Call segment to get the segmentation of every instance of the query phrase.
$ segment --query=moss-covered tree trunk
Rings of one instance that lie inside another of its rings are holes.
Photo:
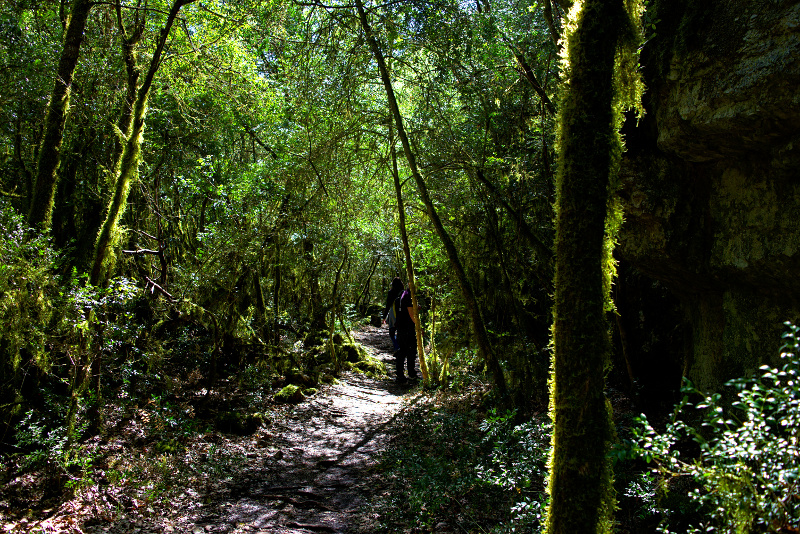
[[[336,272],[334,284],[331,295],[330,305],[331,313],[331,320],[328,335],[329,351],[335,366],[335,372],[338,376],[341,372],[342,361],[340,355],[336,354],[334,340],[335,326],[338,304],[339,295],[338,294],[342,271],[343,271],[348,259],[348,250],[346,245],[344,248],[342,260]],[[343,327],[343,334],[350,335]]]
[[[124,140],[129,136],[137,94],[141,70],[138,64],[137,46],[143,35],[146,22],[146,15],[138,10],[134,10],[134,22],[130,30],[125,26],[119,0],[115,4],[117,19],[117,25],[121,35],[122,55],[126,68],[126,93],[118,121],[118,128],[122,135],[122,139],[117,139],[114,147],[113,160],[116,164],[120,164],[120,157],[124,146]]]
[[[555,349],[551,378],[551,415],[554,424],[549,483],[550,500],[547,530],[549,534],[597,533],[610,531],[610,519],[614,501],[607,447],[614,431],[604,393],[604,376],[609,354],[608,324],[605,316],[604,249],[606,221],[609,203],[610,180],[617,143],[613,106],[615,54],[624,11],[623,0],[586,0],[568,40],[568,80],[560,111],[560,143],[556,206],[554,345]]]
[[[441,221],[430,197],[426,184],[418,170],[415,157],[406,133],[384,57],[369,24],[362,0],[355,0],[364,34],[378,66],[390,109],[405,156],[428,216],[442,242],[451,267],[455,275],[470,317],[480,355],[486,363],[493,377],[499,396],[504,399],[507,397],[507,385],[500,362],[492,349],[482,316],[471,284],[462,265],[453,242]]]
[[[74,0],[67,22],[63,47],[45,121],[43,136],[39,150],[35,182],[31,196],[28,217],[28,226],[48,232],[51,225],[60,161],[60,155],[68,112],[73,75],[77,64],[87,19],[94,2],[87,0]]]
[[[91,275],[91,284],[98,285],[103,283],[111,269],[108,260],[110,251],[116,240],[119,220],[127,207],[127,199],[131,184],[138,175],[138,171],[150,90],[156,73],[161,63],[161,56],[172,26],[181,8],[195,0],[174,0],[164,26],[160,32],[156,48],[153,54],[148,70],[142,83],[137,92],[136,99],[133,105],[129,131],[123,133],[125,138],[118,162],[115,166],[116,178],[113,194],[108,206],[105,219],[96,240],[94,259]],[[124,109],[120,122],[123,127],[126,120]],[[124,53],[128,52],[124,45]]]

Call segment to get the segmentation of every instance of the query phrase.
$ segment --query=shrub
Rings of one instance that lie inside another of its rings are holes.
[[[53,295],[57,292],[52,274],[57,270],[57,256],[46,237],[28,234],[21,217],[4,199],[0,199],[0,264],[0,323],[3,327],[0,331],[0,381],[4,385],[0,394],[0,405],[13,408],[12,413],[21,413],[21,399],[16,396],[31,363],[42,369],[48,369],[52,364],[46,348],[47,340],[45,330],[53,314]]]
[[[694,482],[688,492],[688,498],[704,516],[696,526],[681,527],[684,532],[721,532],[741,534],[756,532],[788,532],[800,525],[800,498],[797,493],[800,476],[800,380],[800,329],[787,323],[788,331],[784,336],[786,342],[781,351],[782,367],[761,366],[761,377],[736,379],[725,384],[736,391],[736,401],[727,406],[719,393],[707,396],[693,407],[688,397],[701,393],[688,382],[684,388],[685,396],[663,433],[656,432],[643,417],[633,452],[649,462],[654,461],[663,486],[676,477],[690,477]],[[680,453],[680,443],[691,443],[700,451],[695,459],[684,459]],[[666,517],[659,531],[671,532],[674,510],[665,507],[660,510]],[[700,423],[688,423],[683,420],[696,416]]]

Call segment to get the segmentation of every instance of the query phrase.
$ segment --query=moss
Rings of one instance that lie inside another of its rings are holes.
[[[304,397],[309,397],[314,395],[318,393],[318,389],[314,388],[307,388],[302,391]]]
[[[551,416],[554,426],[549,467],[550,472],[547,532],[551,534],[571,532],[611,532],[615,500],[607,448],[613,437],[610,408],[604,396],[604,377],[610,353],[606,312],[610,307],[609,291],[615,267],[611,254],[622,218],[620,204],[614,197],[622,145],[618,132],[623,108],[636,105],[641,89],[636,72],[636,16],[639,11],[638,2],[587,0],[581,10],[570,13],[565,69],[569,80],[561,104],[559,120],[559,170],[557,178],[556,223],[556,265],[553,340],[555,349],[551,377]]]
[[[303,392],[299,386],[290,383],[274,395],[274,402],[296,404],[302,401],[304,398]]]
[[[387,372],[385,364],[383,362],[369,356],[365,356],[363,359],[353,364],[353,370],[363,373],[370,377],[375,378],[386,376]]]
[[[334,384],[338,383],[338,379],[332,374],[322,374],[320,378],[320,382],[323,384]]]
[[[364,360],[367,356],[365,349],[361,345],[357,345],[349,343],[342,345],[336,349],[343,355],[343,359],[349,362],[354,363]]]
[[[171,440],[157,442],[155,446],[155,450],[160,453],[165,454],[172,454],[178,452],[180,449],[180,445],[177,440],[173,439],[169,439]]]
[[[312,330],[306,334],[303,340],[303,345],[306,349],[310,349],[314,347],[324,346],[328,341],[329,337],[329,333],[324,331],[318,330]]]

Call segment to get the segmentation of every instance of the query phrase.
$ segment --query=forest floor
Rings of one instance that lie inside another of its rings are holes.
[[[376,379],[348,372],[335,384],[321,387],[318,393],[297,405],[269,405],[269,421],[250,435],[238,436],[209,431],[183,441],[176,453],[156,454],[159,444],[155,439],[135,439],[125,433],[103,440],[104,458],[95,462],[94,475],[67,500],[50,495],[34,480],[17,477],[0,486],[0,532],[137,533],[297,533],[361,533],[382,531],[368,502],[385,488],[376,466],[379,453],[386,447],[388,432],[397,417],[421,398],[420,385],[398,386],[394,385],[392,347],[385,329],[366,326],[353,333],[356,340],[387,365],[390,376]],[[29,500],[27,513],[18,509],[27,494]]]

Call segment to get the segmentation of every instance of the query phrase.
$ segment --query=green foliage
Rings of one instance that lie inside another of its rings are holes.
[[[421,407],[404,415],[395,427],[396,435],[391,448],[382,456],[381,463],[392,489],[374,504],[380,514],[383,531],[398,531],[404,527],[430,528],[443,521],[456,528],[471,532],[540,532],[544,510],[544,469],[550,430],[549,423],[537,419],[521,423],[514,422],[518,414],[510,412],[499,415],[492,411],[483,421],[477,412],[453,411],[444,407],[434,409]]]
[[[53,313],[53,300],[58,290],[53,274],[57,266],[57,255],[46,238],[39,236],[28,237],[22,219],[5,199],[0,198],[0,247],[0,321],[3,325],[0,335],[0,380],[6,383],[14,382],[13,376],[20,372],[21,366],[34,363],[46,370],[51,364],[46,348],[47,338],[45,331]],[[2,391],[7,392],[14,389],[7,386]]]
[[[94,456],[82,447],[71,446],[67,427],[63,425],[53,426],[51,421],[47,421],[46,417],[36,414],[33,410],[29,410],[22,419],[16,437],[18,450],[28,451],[21,456],[20,467],[25,470],[36,469],[42,471],[54,482],[62,482],[66,487],[76,489],[92,484],[91,474],[92,466],[95,460]]]
[[[484,435],[483,444],[491,447],[488,460],[476,468],[480,479],[505,489],[510,492],[516,491],[521,499],[510,508],[511,518],[497,527],[494,531],[505,533],[528,532],[540,532],[544,529],[548,495],[545,491],[547,454],[551,436],[552,426],[550,421],[535,419],[518,424],[514,422],[517,414],[510,411],[498,417],[493,410],[480,427]]]
[[[692,521],[694,525],[686,528],[685,532],[720,532],[742,534],[761,532],[779,532],[800,522],[800,502],[796,497],[800,473],[800,328],[787,323],[788,331],[784,336],[786,341],[781,353],[783,364],[780,368],[761,366],[762,376],[754,378],[738,378],[726,384],[735,391],[737,400],[727,404],[720,393],[704,396],[688,382],[683,390],[686,395],[663,432],[656,432],[644,417],[631,453],[658,465],[654,471],[664,482],[674,477],[691,477],[695,486],[688,491],[688,500],[704,517]],[[662,499],[659,511],[667,517],[660,528],[660,532],[672,532],[677,510],[670,510]],[[696,458],[686,457],[680,453],[688,441],[693,443],[697,452]],[[693,404],[689,399],[699,395],[704,399]]]

